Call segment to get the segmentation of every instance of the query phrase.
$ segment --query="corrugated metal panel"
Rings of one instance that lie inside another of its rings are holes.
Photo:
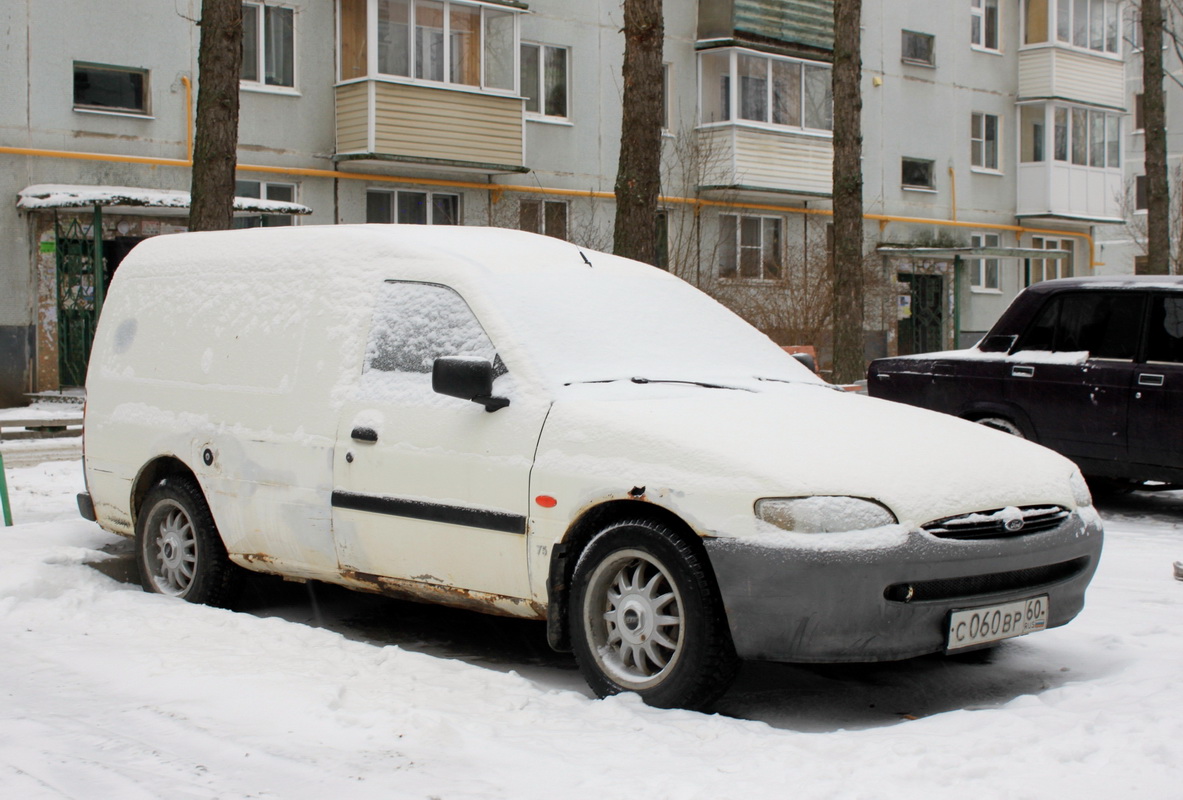
[[[734,0],[734,28],[737,33],[745,33],[772,40],[796,44],[828,51],[833,50],[833,0]]]
[[[357,83],[337,87],[335,94],[336,116],[336,140],[338,153],[362,152],[368,149],[368,120],[367,83]]]
[[[711,185],[728,185],[812,195],[829,195],[832,187],[832,140],[822,137],[789,134],[734,126],[700,130],[702,148],[712,154],[710,175],[699,182]]]
[[[1124,108],[1124,69],[1121,61],[1056,47],[1046,47],[1019,52],[1019,98],[1059,97],[1065,99],[1120,108]]]
[[[375,148],[378,153],[397,156],[519,166],[523,165],[522,101],[518,99],[383,82],[376,85]]]

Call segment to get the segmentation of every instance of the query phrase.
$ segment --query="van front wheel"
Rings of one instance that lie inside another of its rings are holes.
[[[237,568],[230,562],[203,495],[191,481],[179,478],[166,478],[151,488],[145,498],[136,525],[136,555],[143,588],[147,591],[177,597],[190,602],[225,607],[232,599]]]
[[[579,559],[573,575],[571,611],[572,643],[578,665],[592,689],[601,697],[627,691],[636,692],[648,705],[702,709],[722,695],[733,679],[738,665],[725,617],[705,563],[693,549],[662,524],[641,520],[613,524],[595,536]]]

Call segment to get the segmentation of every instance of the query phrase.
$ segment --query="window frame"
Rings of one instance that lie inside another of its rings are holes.
[[[971,47],[976,50],[993,53],[1000,53],[1000,32],[1001,28],[999,16],[1001,12],[999,0],[971,0],[970,12],[971,18]],[[993,33],[993,46],[987,43],[990,37],[986,34],[992,29]],[[992,21],[989,12],[992,7],[993,15]]]
[[[296,16],[296,9],[289,6],[258,0],[252,2],[243,2],[244,27],[243,67],[245,71],[247,57],[246,40],[246,13],[248,8],[256,9],[257,13],[255,51],[256,55],[255,72],[256,78],[250,79],[240,77],[240,88],[245,90],[284,94],[296,94],[298,75]],[[269,11],[286,12],[290,17],[289,30],[291,39],[286,43],[290,57],[291,83],[269,83],[267,77],[269,29]]]
[[[298,202],[299,184],[295,183],[279,181],[263,181],[235,179],[235,196],[248,197],[294,203]],[[253,212],[246,214],[235,215],[232,220],[232,227],[238,229],[260,227],[281,227],[298,225],[298,219],[295,215],[285,214],[271,214],[260,212]],[[272,188],[277,189],[290,190],[290,198],[277,198],[268,196]],[[253,184],[258,186],[258,195],[247,194],[239,190],[243,184]],[[248,224],[256,219],[260,224]],[[274,222],[285,218],[287,222]]]
[[[375,80],[510,97],[519,97],[520,73],[521,18],[525,8],[514,5],[464,0],[407,0],[406,38],[405,42],[406,74],[381,71],[379,0],[337,0],[337,44],[336,71],[338,84]],[[416,76],[419,29],[417,18],[419,4],[432,1],[442,8],[442,58],[443,80]],[[452,28],[454,7],[478,11],[476,55],[480,59],[476,84],[453,80]],[[504,65],[501,70],[508,79],[509,86],[496,85],[490,69],[490,52],[491,32],[497,19],[510,22],[509,40],[501,60]],[[347,70],[344,59],[347,52],[356,52],[356,62],[365,62]]]
[[[932,68],[936,68],[935,35],[907,29],[901,29],[901,63]],[[922,40],[928,42],[928,58],[912,57],[908,55],[908,44],[909,37],[913,37],[918,41]]]
[[[1074,276],[1075,244],[1073,240],[1066,238],[1039,235],[1032,237],[1031,247],[1035,249],[1056,250],[1066,250],[1069,254],[1068,259],[1027,258],[1024,271],[1024,288],[1043,281]],[[1037,261],[1042,277],[1036,280],[1032,279]],[[1053,274],[1049,274],[1049,265]]]
[[[901,188],[906,191],[936,192],[936,183],[935,160],[909,156],[901,156]],[[928,168],[929,180],[928,184],[909,183],[905,181],[906,166],[907,162],[912,162],[916,164],[926,164]]]
[[[698,79],[698,123],[700,127],[723,126],[744,126],[823,137],[832,137],[833,117],[832,80],[832,65],[824,62],[778,56],[745,48],[713,48],[699,52],[697,61]],[[766,63],[762,77],[764,94],[762,99],[763,119],[744,117],[744,84],[740,80],[740,58],[751,62],[762,60]],[[784,85],[777,83],[773,70],[774,64],[797,68],[795,109],[799,122],[795,124],[774,121],[778,109],[776,91]],[[705,67],[709,61],[726,62],[726,69],[707,76]],[[816,104],[816,95],[809,91],[811,85],[822,86],[823,108],[811,107],[811,100]],[[721,102],[704,102],[708,92],[720,91]],[[824,81],[810,83],[810,74],[823,71],[827,73]],[[722,116],[718,119],[706,119],[708,109],[720,108]],[[823,127],[807,125],[807,121],[814,120],[819,112],[822,117]],[[741,91],[731,91],[734,86],[739,86]]]
[[[1121,0],[1095,0],[1102,8],[1100,27],[1094,27],[1092,17],[1094,0],[1022,0],[1020,15],[1022,19],[1022,42],[1024,47],[1059,46],[1110,58],[1123,58],[1123,33],[1126,28],[1126,18]],[[1046,3],[1046,39],[1030,41],[1031,2]],[[1077,24],[1078,5],[1083,7],[1085,20],[1082,27]],[[1093,46],[1094,36],[1099,36],[1099,46]],[[1086,41],[1082,44],[1078,39],[1082,32]]]
[[[366,188],[366,223],[379,224],[463,225],[463,195],[455,192],[434,192],[429,190]],[[423,205],[426,211],[427,218],[426,222],[400,221],[401,199],[413,196],[422,196],[424,200]],[[371,219],[370,196],[383,195],[389,198],[389,220]],[[450,222],[437,220],[436,216],[438,208],[437,199],[449,198],[455,200],[455,220]]]
[[[785,280],[785,221],[782,216],[751,214],[719,214],[719,242],[721,250],[718,279],[725,282],[740,281],[768,283],[779,282]],[[750,252],[758,250],[759,276],[744,275],[744,250]],[[745,222],[757,222],[760,238],[759,246],[743,243]],[[724,223],[726,219],[734,220],[733,240],[729,245],[725,240]],[[768,254],[772,254],[776,269],[773,275],[767,275]],[[723,269],[728,266],[734,267],[725,274]],[[774,223],[775,230],[770,237],[770,228]]]
[[[151,118],[151,78],[150,69],[97,63],[93,62],[74,60],[72,64],[72,74],[74,83],[72,97],[72,107],[74,111],[89,113],[109,114],[142,118]],[[79,68],[92,72],[137,75],[141,77],[139,92],[141,104],[140,108],[93,103],[79,102],[78,91]]]
[[[519,90],[524,100],[523,109],[527,118],[538,121],[554,121],[569,122],[571,118],[571,47],[564,45],[522,40],[518,48],[518,80]],[[549,51],[561,51],[563,55],[563,114],[550,114],[549,90],[547,71],[547,55]],[[538,93],[533,98],[527,93],[526,80],[526,48],[537,48],[537,56],[534,67],[536,71],[537,85],[533,87]],[[538,109],[530,109],[530,99],[538,100]]]
[[[1000,144],[1001,116],[984,112],[971,112],[970,140],[971,148],[970,161],[973,171],[1001,174],[1000,165],[1001,161]],[[979,159],[981,163],[975,160],[975,146],[980,155]],[[989,120],[993,121],[991,137],[991,127]]]
[[[542,198],[520,198],[519,205],[518,226],[520,230],[548,236],[569,242],[570,230],[570,212],[569,203],[564,200],[554,200]],[[531,226],[524,224],[526,217],[525,212],[527,208],[534,208],[537,225]],[[562,215],[561,226],[557,219],[556,214],[561,207]],[[553,230],[557,226],[561,227],[561,231]]]
[[[1001,281],[1002,259],[995,257],[973,258],[970,269],[970,292],[986,294],[1001,294]],[[971,233],[971,247],[1001,247],[1001,234],[994,232]]]

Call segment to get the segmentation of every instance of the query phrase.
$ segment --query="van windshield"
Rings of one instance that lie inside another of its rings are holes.
[[[540,368],[551,385],[643,378],[648,380],[716,384],[757,379],[800,382],[821,382],[812,373],[765,336],[716,301],[683,282],[653,267],[652,274],[638,274],[633,263],[620,270],[612,268],[619,259],[596,253],[593,267],[557,267],[554,272],[501,276],[491,293],[496,295],[496,308],[507,312],[506,321],[514,330],[516,345]]]

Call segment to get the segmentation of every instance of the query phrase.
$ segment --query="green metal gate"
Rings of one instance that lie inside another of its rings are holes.
[[[64,225],[55,218],[57,277],[59,380],[61,386],[82,386],[85,382],[87,366],[94,334],[103,303],[106,271],[103,251],[101,209],[96,205],[91,226],[84,226],[76,217]]]
[[[898,279],[910,285],[911,303],[911,313],[909,317],[899,321],[898,351],[900,355],[931,352],[945,349],[943,335],[944,323],[942,309],[944,298],[943,276],[939,275],[911,274],[901,273]]]

